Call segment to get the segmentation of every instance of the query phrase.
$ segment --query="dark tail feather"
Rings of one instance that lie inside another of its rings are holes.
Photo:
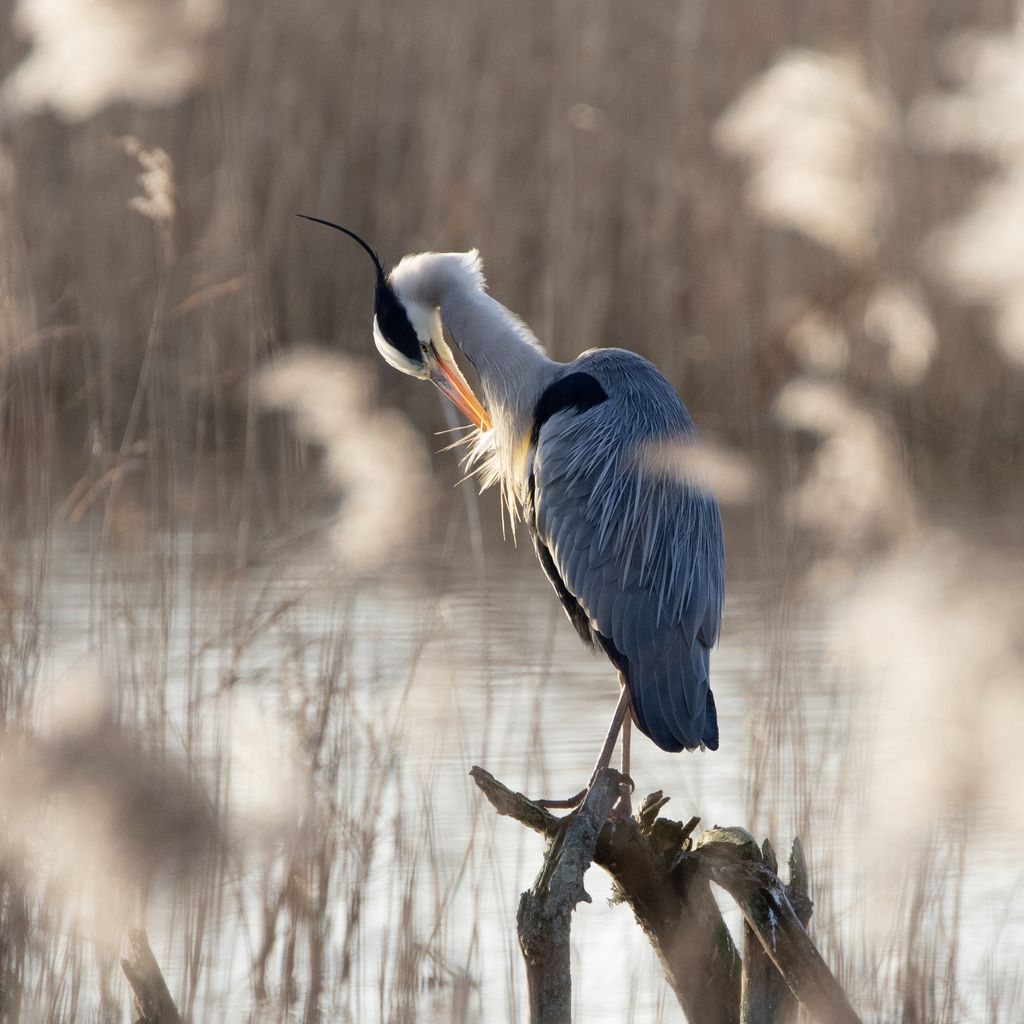
[[[702,742],[706,748],[717,751],[719,744],[719,734],[715,701],[712,693],[709,688],[707,695],[704,730],[702,736]]]

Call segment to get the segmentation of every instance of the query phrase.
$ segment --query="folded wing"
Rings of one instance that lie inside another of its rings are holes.
[[[651,442],[674,438],[692,444],[693,428],[685,409],[665,379],[647,362],[633,356],[639,365],[610,383],[604,373],[608,400],[582,410],[570,407],[548,417],[536,436],[531,466],[531,501],[526,513],[540,558],[580,636],[604,649],[626,678],[638,727],[664,750],[718,746],[717,720],[709,683],[709,654],[718,634],[724,588],[721,525],[715,498],[680,481],[656,474],[644,461],[644,450]]]

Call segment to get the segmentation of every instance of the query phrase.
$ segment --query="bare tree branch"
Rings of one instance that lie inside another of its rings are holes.
[[[743,964],[740,1015],[742,1024],[793,1024],[798,1005],[751,926],[744,921],[743,927],[742,950]],[[790,877],[789,890],[806,909],[806,913],[797,913],[805,928],[812,909],[809,898],[802,902],[799,897],[806,897],[808,891],[806,865],[804,861],[800,841],[795,839],[790,858]],[[765,863],[771,871],[778,873],[778,861],[770,841],[765,839],[760,849]]]
[[[812,1018],[830,1024],[861,1024],[841,987],[808,936],[794,903],[795,895],[788,890],[765,860],[755,840],[744,830],[714,828],[703,833],[698,841],[696,853],[712,879],[732,896],[739,906],[747,924],[755,934],[774,965],[800,1003]]]
[[[795,840],[789,863],[791,884],[787,886],[778,878],[776,857],[769,843],[762,849],[746,830],[716,828],[703,832],[694,850],[690,838],[699,818],[682,823],[657,816],[667,800],[659,791],[644,799],[634,818],[614,818],[605,822],[598,833],[592,859],[612,875],[618,899],[629,904],[661,961],[667,978],[690,1024],[781,1024],[794,1010],[789,990],[813,1018],[831,1024],[861,1024],[839,985],[804,930],[813,908],[807,893],[807,868],[799,842]],[[509,790],[482,768],[473,767],[472,778],[497,811],[551,838],[573,818],[559,819],[523,795]],[[739,904],[746,922],[746,977],[741,980],[744,967],[708,885],[710,879],[727,891]]]
[[[667,979],[688,1019],[703,1024],[739,1024],[740,958],[697,860],[689,853],[690,835],[699,820],[695,818],[684,824],[657,817],[667,798],[656,792],[642,802],[635,818],[617,818],[606,821],[599,833],[593,860],[612,875],[619,900],[629,904],[662,963]],[[563,821],[519,793],[512,792],[482,768],[474,767],[470,775],[497,811],[548,837],[556,833]]]
[[[611,769],[604,769],[598,776],[578,811],[563,819],[559,827],[548,832],[550,840],[541,870],[532,888],[522,894],[517,915],[517,932],[526,964],[530,1003],[530,1017],[532,1024],[569,1024],[571,1018],[570,926],[572,912],[580,901],[592,901],[583,886],[583,877],[593,858],[599,834],[619,796],[623,776]]]
[[[120,959],[121,966],[133,993],[134,1010],[137,1015],[135,1024],[180,1024],[181,1019],[151,948],[145,930],[133,929],[129,935],[129,957]]]

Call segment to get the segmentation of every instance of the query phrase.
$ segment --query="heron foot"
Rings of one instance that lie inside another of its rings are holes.
[[[533,801],[536,805],[549,809],[566,809],[575,810],[581,806],[593,785],[596,778],[596,773],[585,788],[567,799],[538,799]],[[620,796],[615,805],[612,816],[621,818],[631,816],[631,794],[636,789],[635,782],[628,776],[623,776],[620,786]]]

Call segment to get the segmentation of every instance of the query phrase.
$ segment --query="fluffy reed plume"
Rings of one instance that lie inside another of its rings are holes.
[[[848,363],[850,350],[848,339],[840,323],[822,310],[812,307],[801,311],[786,333],[787,346],[806,370],[829,376],[841,373]]]
[[[977,153],[1006,164],[1018,164],[1024,154],[1024,124],[1020,116],[1020,105],[1024,100],[1024,15],[1008,33],[998,35],[970,32],[961,33],[949,40],[943,50],[942,57],[947,74],[959,82],[959,90],[944,94],[926,94],[915,103],[910,115],[910,125],[915,138],[932,148],[945,152]]]
[[[911,125],[918,140],[939,151],[976,153],[997,164],[996,174],[976,193],[972,205],[963,215],[933,232],[925,248],[935,273],[954,287],[965,300],[993,308],[996,337],[1004,356],[1015,364],[1024,365],[1024,233],[1018,228],[1024,215],[1024,130],[1019,112],[1024,95],[1024,15],[1011,33],[1001,36],[963,35],[950,42],[945,54],[950,73],[961,82],[958,90],[948,95],[928,95],[919,100],[912,112]]]
[[[933,531],[879,563],[860,580],[840,620],[838,634],[850,664],[856,666],[878,712],[871,738],[874,771],[872,819],[876,832],[886,836],[884,859],[898,862],[901,847],[908,852],[931,828],[949,816],[998,807],[999,828],[1024,839],[1024,806],[1020,799],[1020,781],[1024,776],[1024,746],[1020,742],[1020,724],[1024,719],[1024,595],[1020,585],[1022,566],[993,551],[967,546],[954,534]]]
[[[169,265],[174,252],[174,237],[173,228],[177,207],[173,164],[168,154],[160,147],[148,147],[134,136],[122,136],[115,140],[125,153],[137,160],[140,170],[136,180],[142,192],[129,200],[129,207],[153,222],[162,246],[165,260]]]
[[[271,707],[268,696],[254,689],[235,687],[227,697],[222,720],[227,723],[227,756],[229,783],[225,804],[229,812],[234,832],[256,836],[274,836],[293,828],[305,809],[302,797],[309,791],[308,773],[300,767],[301,753],[295,730],[278,708]]]
[[[84,121],[115,100],[125,100],[146,106],[160,106],[178,101],[193,87],[202,69],[202,41],[220,22],[222,15],[220,0],[20,0],[15,15],[15,28],[31,43],[31,51],[1,86],[0,99],[7,110],[25,115],[49,107],[70,123]]]
[[[117,140],[125,153],[138,161],[142,172],[136,177],[142,193],[129,201],[130,207],[157,224],[166,224],[174,220],[176,209],[176,194],[173,172],[173,164],[167,152],[159,147],[147,147],[134,136],[122,136]]]
[[[802,377],[784,386],[775,400],[775,414],[786,427],[815,435],[818,441],[810,467],[789,498],[789,510],[796,522],[825,539],[838,555],[853,555],[885,546],[902,535],[912,521],[912,502],[901,468],[900,459],[879,418],[855,404],[841,387]]]
[[[722,505],[741,504],[750,500],[756,480],[756,472],[746,457],[740,453],[710,443],[690,444],[670,442],[651,445],[646,448],[643,458],[644,468],[657,475],[673,477],[714,494]]]
[[[790,50],[750,85],[719,119],[715,127],[715,143],[726,152],[749,162],[752,172],[746,195],[751,208],[770,223],[797,231],[850,261],[860,261],[872,253],[885,192],[880,166],[884,145],[893,127],[887,102],[868,87],[857,62],[808,50]]]
[[[429,470],[429,457],[418,433],[401,413],[376,406],[372,372],[358,361],[311,350],[293,352],[261,370],[256,380],[257,394],[264,406],[294,412],[299,436],[324,448],[326,473],[344,494],[333,533],[335,547],[345,564],[354,570],[367,571],[384,564],[422,538],[436,492]]]
[[[902,386],[911,387],[919,384],[927,373],[937,350],[938,340],[936,330],[919,289],[912,285],[900,283],[891,283],[879,287],[870,297],[864,316],[864,330],[869,337],[887,350],[889,372],[894,382]]]
[[[173,884],[191,874],[219,842],[219,833],[206,800],[174,757],[149,747],[142,736],[116,724],[108,691],[94,672],[80,669],[66,675],[52,693],[50,723],[36,735],[23,730],[0,738],[4,770],[0,785],[0,808],[5,824],[0,854],[5,869],[26,887],[38,890],[52,910],[64,906],[99,940],[117,945],[136,908],[137,894],[158,882]],[[47,850],[45,863],[36,860],[32,851]]]

